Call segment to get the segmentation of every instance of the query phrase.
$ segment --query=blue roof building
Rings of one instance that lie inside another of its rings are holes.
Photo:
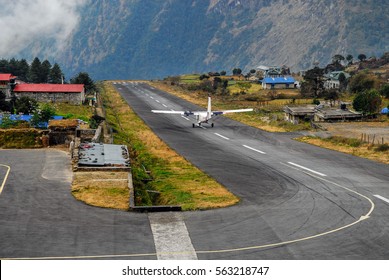
[[[295,82],[296,82],[294,78],[289,76],[282,76],[280,77],[265,77],[262,81],[261,80],[263,89],[267,89],[284,88],[294,88]]]

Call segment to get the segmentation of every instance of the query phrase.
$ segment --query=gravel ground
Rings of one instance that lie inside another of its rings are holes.
[[[365,139],[369,138],[370,142],[371,142],[373,138],[381,143],[383,138],[385,143],[389,143],[389,121],[383,122],[359,122],[337,123],[322,123],[321,126],[327,130],[324,134],[329,134],[332,136],[342,136],[344,137],[362,139],[362,134],[366,134]]]

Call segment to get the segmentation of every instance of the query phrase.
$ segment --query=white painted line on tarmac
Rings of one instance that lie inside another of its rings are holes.
[[[190,119],[184,116],[180,116],[183,118],[189,121],[190,121]]]
[[[154,100],[158,103],[160,103],[160,101],[158,100]]]
[[[162,104],[166,109],[168,106],[164,104]]]
[[[379,195],[374,195],[374,197],[378,198],[389,204],[389,199],[386,198]]]
[[[292,162],[288,162],[288,164],[298,167],[305,170],[321,176],[326,177],[327,175],[313,170],[303,166],[296,164]]]
[[[0,186],[0,196],[6,183],[11,169],[11,167],[7,165],[0,164],[0,166],[6,168],[7,170],[5,174],[2,182]]]
[[[242,146],[246,148],[254,151],[262,154],[267,154],[265,152],[261,151],[246,145],[244,145]]]
[[[213,133],[216,135],[226,140],[231,140],[229,138],[217,133]]]
[[[182,213],[174,212],[166,212],[164,213],[149,213],[148,216],[154,240],[158,260],[197,260],[197,255],[194,248],[182,215]]]
[[[149,97],[152,99],[154,99],[154,97],[152,96]]]

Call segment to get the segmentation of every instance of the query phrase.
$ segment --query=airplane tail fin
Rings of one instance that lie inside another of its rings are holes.
[[[208,102],[207,113],[207,117],[208,119],[211,118],[212,113],[211,108],[211,98],[212,97],[208,96]]]

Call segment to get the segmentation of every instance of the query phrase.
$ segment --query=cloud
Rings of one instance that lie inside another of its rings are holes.
[[[4,0],[0,0],[0,57],[10,57],[14,56],[31,44],[36,42],[49,40],[54,43],[54,48],[58,49],[66,39],[77,26],[80,20],[79,9],[91,0],[16,0],[12,1]]]

